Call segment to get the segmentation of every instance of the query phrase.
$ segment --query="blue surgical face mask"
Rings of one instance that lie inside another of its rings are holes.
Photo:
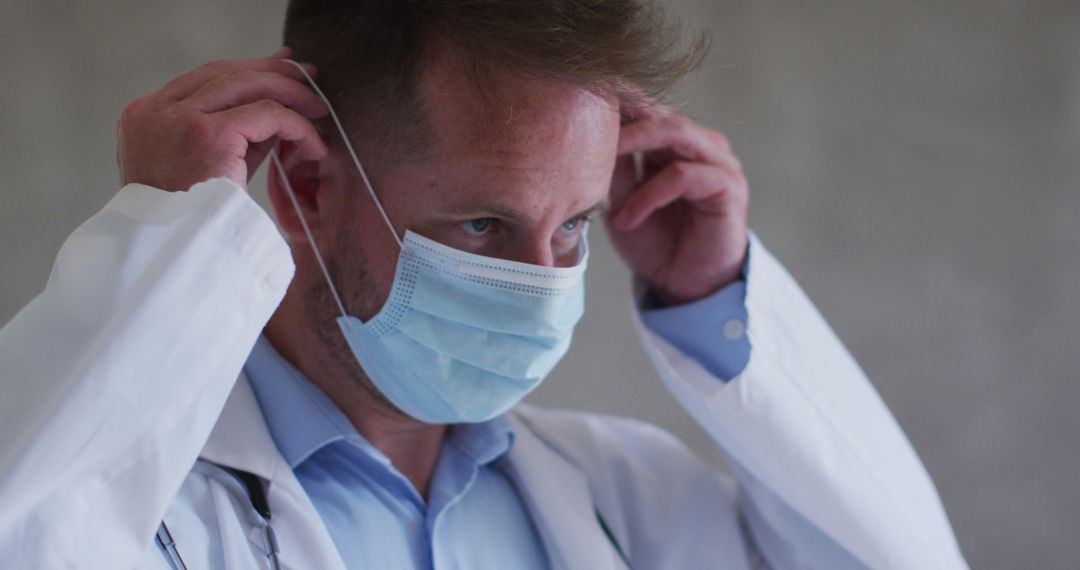
[[[376,195],[331,105],[312,79],[304,73],[312,87],[331,109],[331,116],[370,195],[399,246],[396,271],[389,297],[379,312],[367,322],[348,314],[330,277],[276,153],[271,155],[285,189],[292,201],[342,316],[336,320],[353,354],[369,378],[392,403],[413,418],[430,423],[468,423],[488,420],[508,410],[541,383],[569,348],[573,329],[584,312],[584,275],[588,254],[584,230],[575,266],[564,268],[547,267],[488,257],[457,250],[407,230],[403,241],[398,235]]]

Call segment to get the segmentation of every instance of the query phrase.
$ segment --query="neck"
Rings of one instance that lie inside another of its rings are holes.
[[[281,304],[267,325],[264,332],[270,342],[279,353],[327,395],[343,413],[360,435],[387,456],[396,469],[406,477],[426,500],[431,480],[448,426],[427,424],[408,417],[385,401],[366,377],[363,384],[359,383],[351,371],[344,368],[314,332],[313,326],[317,326],[305,312],[297,283],[299,279],[294,280]]]

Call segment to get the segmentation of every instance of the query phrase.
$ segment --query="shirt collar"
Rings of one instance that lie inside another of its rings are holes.
[[[448,440],[477,463],[483,465],[501,462],[509,453],[514,443],[515,435],[513,428],[508,418],[504,414],[486,422],[469,424],[457,424],[450,427]]]
[[[287,463],[295,469],[323,447],[342,440],[352,441],[368,453],[379,453],[355,429],[344,415],[325,394],[277,352],[264,335],[260,335],[244,367],[244,371],[252,387],[274,442]],[[515,438],[512,424],[504,414],[488,421],[474,424],[458,424],[451,427],[447,440],[481,465],[502,461],[509,453]]]

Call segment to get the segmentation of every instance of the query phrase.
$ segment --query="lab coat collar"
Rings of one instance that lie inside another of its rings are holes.
[[[200,459],[217,465],[251,473],[268,481],[268,499],[272,509],[272,522],[280,547],[280,561],[283,568],[299,570],[313,568],[329,570],[345,570],[344,564],[323,521],[291,469],[279,452],[270,434],[253,391],[246,377],[241,374],[211,434],[200,455]],[[261,550],[264,546],[261,533],[253,526],[247,537]]]
[[[200,459],[222,466],[248,472],[269,481],[274,479],[275,473],[284,461],[276,447],[262,415],[253,391],[245,375],[241,375],[226,402],[221,414],[200,454]]]
[[[585,473],[544,441],[521,414],[511,412],[510,416],[516,435],[515,443],[503,467],[508,476],[514,481],[540,535],[552,568],[563,570],[581,569],[590,570],[625,569],[626,567],[598,523],[594,498]]]

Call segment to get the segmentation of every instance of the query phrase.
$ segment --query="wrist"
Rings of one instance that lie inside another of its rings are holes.
[[[645,280],[648,285],[652,302],[661,307],[672,307],[692,303],[712,295],[734,283],[745,280],[745,273],[747,256],[745,252],[739,258],[711,275],[707,279],[701,278],[680,283],[673,287],[667,287]]]

